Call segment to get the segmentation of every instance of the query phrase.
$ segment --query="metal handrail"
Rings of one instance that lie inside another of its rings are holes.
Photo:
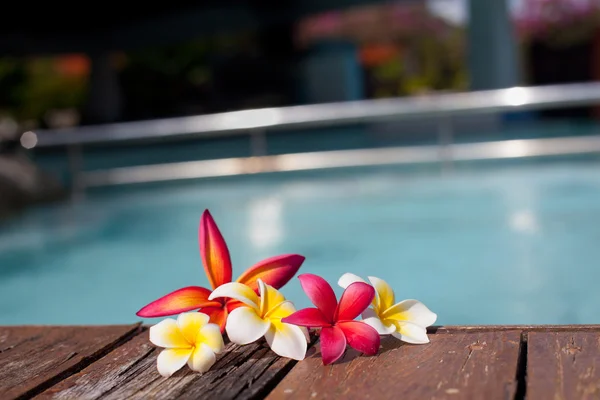
[[[95,187],[221,177],[271,172],[284,172],[370,166],[420,164],[436,163],[443,161],[438,145],[423,145],[369,149],[343,150],[287,154],[257,157],[232,158],[179,162],[163,164],[133,166],[83,172],[80,178],[81,184],[86,187]],[[600,154],[600,135],[573,137],[511,140],[447,145],[452,162],[465,161],[512,159],[573,155]],[[442,166],[442,170],[451,170],[450,165]]]
[[[54,130],[40,130],[36,132],[38,137],[37,147],[119,143],[129,141],[148,141],[187,137],[214,137],[238,134],[245,131],[249,133],[271,129],[281,130],[304,127],[309,128],[333,126],[351,123],[442,117],[512,111],[548,109],[600,103],[600,83],[575,84],[525,87],[447,94],[439,94],[402,98],[358,101],[248,110],[195,116],[119,123]]]

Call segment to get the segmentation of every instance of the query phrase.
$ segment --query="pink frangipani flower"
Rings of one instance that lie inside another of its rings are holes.
[[[304,291],[316,308],[308,308],[300,310],[280,320],[284,323],[307,327],[321,327],[320,339],[322,359],[325,366],[336,361],[343,355],[347,344],[353,348],[368,355],[374,355],[378,352],[380,344],[380,336],[374,328],[362,322],[353,320],[359,315],[370,305],[375,296],[375,290],[368,284],[361,282],[353,283],[346,288],[341,297],[339,303],[331,286],[321,277],[311,274],[303,274],[298,276]]]
[[[136,315],[146,318],[153,318],[173,315],[193,310],[198,310],[209,316],[210,322],[218,325],[223,334],[228,316],[235,308],[245,305],[238,300],[219,298],[209,300],[212,291],[222,285],[232,282],[232,265],[228,248],[224,239],[217,225],[207,209],[201,216],[199,231],[199,243],[201,258],[211,289],[197,286],[189,286],[170,293],[150,303],[138,311]],[[297,254],[285,254],[266,259],[249,268],[236,281],[244,284],[258,294],[258,281],[260,280],[276,289],[282,288],[296,273],[302,264],[305,258]]]

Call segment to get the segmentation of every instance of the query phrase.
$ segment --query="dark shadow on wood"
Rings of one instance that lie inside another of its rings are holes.
[[[139,334],[144,330],[141,326],[141,324],[137,324],[116,340],[93,353],[93,354],[83,357],[79,362],[44,381],[32,388],[13,398],[16,400],[29,399],[41,393],[47,389],[55,385],[74,374],[79,372],[98,360],[105,356],[113,350],[121,346]],[[59,364],[59,365],[73,358],[77,355],[77,351],[75,354],[71,353],[68,358]]]
[[[524,331],[521,336],[519,351],[516,380],[517,382],[517,387],[514,399],[517,400],[526,400],[526,392],[527,386],[526,382],[527,366],[527,350],[528,346],[527,339],[528,334]]]
[[[555,397],[574,398],[600,393],[596,366],[600,351],[600,325],[542,326],[437,326],[429,329],[431,343],[423,345],[407,344],[390,336],[382,338],[380,350],[376,356],[368,356],[349,348],[337,363],[323,366],[317,336],[313,332],[305,360],[299,362],[277,356],[261,341],[243,346],[228,343],[212,369],[201,375],[184,368],[168,379],[162,378],[156,370],[156,358],[161,350],[150,343],[147,328],[135,325],[126,327],[28,327],[0,328],[0,365],[10,369],[0,369],[2,399],[47,398],[127,398],[135,399],[175,397],[186,398],[260,399],[299,398],[364,398],[365,393],[384,399],[401,397],[407,400],[429,398],[468,398],[535,400]],[[13,365],[23,363],[22,372]],[[88,341],[89,336],[99,341]]]

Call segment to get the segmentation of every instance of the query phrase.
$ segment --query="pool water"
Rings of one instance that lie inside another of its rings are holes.
[[[382,277],[395,288],[397,299],[417,298],[439,315],[438,324],[535,324],[600,323],[600,291],[596,288],[600,277],[600,164],[592,162],[470,168],[443,175],[430,170],[422,173],[383,169],[360,169],[350,173],[326,172],[311,176],[274,175],[112,190],[94,194],[79,203],[42,207],[0,225],[0,324],[92,324],[127,323],[139,320],[134,314],[141,306],[170,291],[189,285],[207,285],[198,252],[197,231],[199,218],[204,208],[209,208],[228,242],[236,275],[263,258],[282,253],[300,253],[307,257],[301,271],[320,274],[334,284],[344,272]],[[300,307],[310,306],[295,278],[282,291]]]

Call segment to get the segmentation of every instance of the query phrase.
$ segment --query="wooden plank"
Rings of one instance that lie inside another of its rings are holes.
[[[555,400],[570,399],[600,399],[600,335],[596,332],[569,332],[539,333],[528,333],[527,378],[527,399],[551,399]]]
[[[517,387],[516,375],[520,346],[520,331],[465,333],[430,335],[431,343],[426,345],[407,345],[391,337],[382,340],[381,352],[375,357],[358,356],[353,350],[347,351],[342,360],[333,365],[323,366],[318,352],[295,366],[292,370],[270,394],[268,399],[417,399],[512,399],[515,395]]]
[[[36,398],[43,399],[51,398],[56,399],[138,399],[159,398],[164,399],[187,398],[234,399],[246,399],[263,398],[283,377],[296,363],[296,361],[278,357],[263,342],[244,346],[237,346],[229,343],[211,370],[202,375],[192,372],[186,367],[167,379],[160,376],[156,368],[156,358],[161,350],[150,344],[147,330],[83,370],[54,386]]]
[[[444,326],[433,326],[428,328],[428,332],[431,334],[439,334],[465,332],[488,332],[514,330],[520,330],[524,332],[536,332],[583,331],[600,331],[600,325],[596,324],[591,325],[586,325],[486,325],[464,326],[454,326],[450,325]]]
[[[2,399],[22,398],[29,397],[44,390],[65,377],[83,368],[102,356],[119,344],[139,331],[140,324],[121,326],[69,327],[0,327],[0,391]]]

